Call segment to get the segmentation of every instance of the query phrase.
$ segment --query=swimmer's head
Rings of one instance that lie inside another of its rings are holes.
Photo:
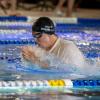
[[[40,19],[39,17],[33,25],[32,28],[32,32],[35,32],[43,34],[43,33],[51,35],[55,33],[55,27],[53,22],[50,18],[46,17],[40,17]]]
[[[46,17],[41,17],[39,18],[35,21],[35,22],[32,27],[32,34],[34,38],[35,38],[37,43],[41,46],[45,48],[47,48],[51,46],[52,44],[52,40],[56,37],[57,37],[55,34],[55,27],[53,22],[50,18]]]

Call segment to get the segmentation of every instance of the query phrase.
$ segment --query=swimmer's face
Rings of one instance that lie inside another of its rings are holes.
[[[50,47],[51,45],[51,35],[50,35],[43,33],[43,34],[35,32],[32,32],[32,34],[35,40],[40,47],[41,45],[41,47],[46,49]]]

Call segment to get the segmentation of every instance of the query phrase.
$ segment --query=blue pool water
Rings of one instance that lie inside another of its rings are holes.
[[[15,80],[21,80],[40,79],[66,79],[64,78],[71,79],[80,79],[84,80],[91,79],[93,80],[100,79],[100,24],[98,24],[98,21],[94,22],[90,24],[90,22],[86,23],[85,21],[81,22],[79,19],[79,24],[58,24],[56,27],[56,32],[60,37],[74,41],[83,53],[88,63],[88,65],[84,66],[87,68],[85,69],[75,69],[74,66],[71,66],[63,64],[59,61],[60,60],[55,58],[55,59],[50,56],[53,60],[53,63],[56,63],[56,67],[57,66],[68,66],[68,70],[63,71],[63,69],[56,69],[46,70],[42,69],[38,66],[21,60],[21,52],[19,48],[19,46],[27,45],[35,45],[34,42],[34,41],[31,35],[31,25],[28,24],[28,27],[25,26],[21,27],[21,24],[17,23],[14,27],[14,25],[4,25],[4,26],[0,24],[0,80],[6,80],[4,81]],[[67,95],[63,94],[57,95],[58,94],[52,95],[48,95],[46,94],[45,96],[39,95],[32,96],[32,99],[29,95],[30,100],[67,100],[64,98],[67,98],[69,100],[98,100],[100,99],[99,94],[100,96],[100,90],[99,93],[96,93],[98,89],[99,88],[96,89],[92,88],[91,91],[94,90],[96,90],[94,92],[90,93],[89,92],[83,93],[76,93],[79,91],[74,89],[74,93],[70,95],[66,94]],[[27,95],[25,98],[24,96],[20,96],[20,98],[24,98],[24,100],[29,100]],[[12,34],[14,34],[13,38],[12,39]],[[57,64],[57,61],[58,62],[60,63]],[[98,96],[95,95],[97,94]],[[20,24],[20,28],[19,26]]]

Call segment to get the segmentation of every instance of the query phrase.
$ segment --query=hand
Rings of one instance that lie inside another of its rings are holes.
[[[32,47],[30,46],[24,46],[20,49],[22,50],[22,55],[24,59],[34,63],[37,59],[37,58]]]
[[[37,54],[38,48],[37,49],[36,48],[33,48],[31,46],[25,46],[20,49],[22,50],[22,55],[24,59],[36,64],[37,64],[43,68],[48,68],[48,63],[46,61],[40,61],[39,57],[38,57],[39,52]],[[41,51],[39,50],[39,51]]]

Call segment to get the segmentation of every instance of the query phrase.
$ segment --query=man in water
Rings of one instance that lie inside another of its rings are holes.
[[[33,25],[32,28],[32,34],[35,40],[38,45],[39,46],[33,46],[35,47],[30,46],[26,46],[22,48],[22,54],[25,60],[26,59],[28,61],[32,61],[30,62],[35,63],[39,65],[44,68],[49,68],[50,65],[49,64],[47,61],[42,61],[41,58],[45,58],[45,54],[51,54],[60,59],[60,61],[61,61],[66,64],[77,66],[78,68],[80,67],[84,67],[84,57],[80,50],[77,47],[72,41],[66,40],[58,37],[55,33],[55,27],[53,21],[47,17],[40,17],[40,19],[39,17]]]

